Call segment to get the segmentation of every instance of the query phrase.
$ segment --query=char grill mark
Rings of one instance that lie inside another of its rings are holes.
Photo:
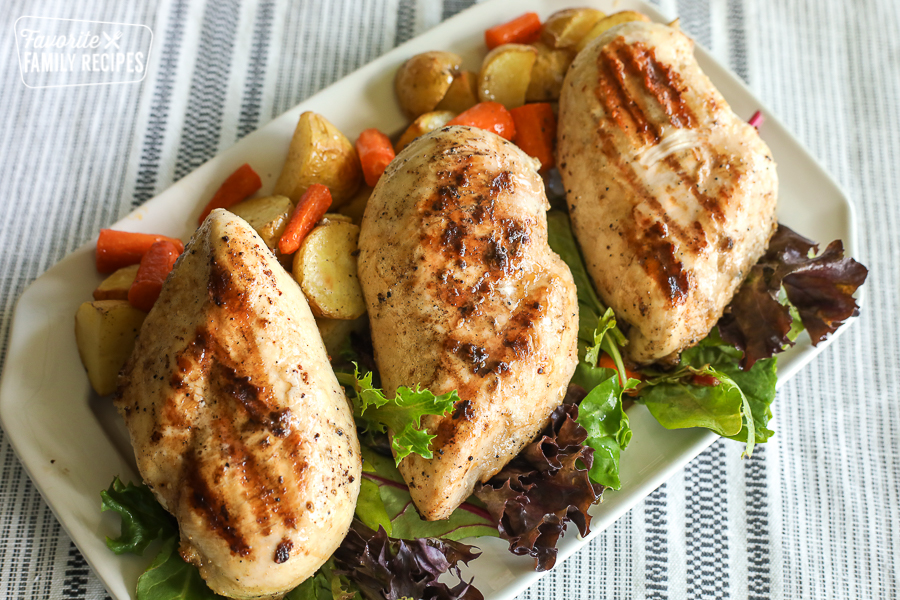
[[[186,456],[184,472],[184,478],[190,494],[191,504],[199,513],[203,514],[210,530],[222,537],[229,545],[231,552],[245,558],[250,556],[252,550],[237,530],[231,525],[229,513],[220,496],[215,493],[201,472],[196,456],[192,453]]]
[[[629,228],[618,224],[619,230],[644,270],[658,285],[671,305],[679,305],[685,300],[689,282],[693,276],[678,259],[678,247],[670,240],[676,240],[686,247],[694,247],[694,236],[683,230],[677,223],[672,220],[656,198],[641,182],[639,177],[631,166],[622,160],[620,154],[616,151],[609,133],[602,126],[598,131],[604,153],[609,164],[618,170],[622,182],[630,188],[635,195],[643,200],[660,220],[647,230],[640,230],[633,225]],[[705,240],[703,236],[698,236],[700,240]]]
[[[638,145],[658,145],[663,133],[663,123],[658,123],[648,116],[645,103],[654,101],[673,127],[684,129],[697,127],[697,120],[683,96],[684,87],[677,74],[656,59],[655,52],[640,43],[628,44],[621,38],[609,44],[600,53],[597,61],[599,77],[595,92],[613,124],[601,124],[598,130],[603,152],[609,163],[620,173],[620,180],[633,191],[659,220],[655,225],[642,231],[626,230],[622,232],[645,271],[660,286],[671,305],[683,304],[693,276],[678,258],[680,250],[698,253],[707,247],[706,235],[698,221],[686,229],[672,219],[630,164],[623,161],[612,137],[617,130]],[[674,155],[669,155],[658,167],[666,166],[695,197],[700,205],[718,222],[723,218],[722,204],[727,198],[712,198],[701,192],[697,174],[690,175]],[[628,86],[641,82],[640,93],[631,93]],[[728,185],[722,185],[720,196],[727,193]],[[715,154],[712,160],[717,163],[722,159]]]
[[[632,132],[637,137],[636,144],[652,144],[658,141],[658,134],[651,129],[648,121],[639,104],[629,94],[625,85],[625,66],[619,58],[613,53],[604,51],[598,58],[598,67],[600,76],[596,92],[608,115],[615,123],[617,128],[630,137]]]
[[[622,37],[604,47],[597,59],[599,78],[596,94],[619,129],[625,132],[632,130],[639,136],[639,142],[651,144],[658,143],[662,134],[662,124],[655,121],[647,112],[647,103],[650,98],[674,127],[689,129],[696,127],[698,121],[683,96],[684,87],[678,75],[667,66],[657,60],[653,49],[649,49],[641,43],[628,44]],[[629,86],[635,86],[637,82],[643,83],[635,94],[629,91]]]
[[[436,187],[436,197],[422,201],[422,215],[430,222],[423,235],[425,244],[447,259],[448,270],[436,270],[434,280],[428,284],[440,300],[457,309],[461,317],[466,318],[482,315],[481,307],[492,298],[496,281],[518,268],[526,248],[531,241],[527,231],[527,224],[495,214],[495,203],[501,195],[514,193],[515,187],[510,171],[469,173],[469,163],[464,163],[457,169],[439,173],[445,184]],[[483,270],[483,275],[474,282],[464,282],[462,278],[453,275],[458,269],[464,271],[471,266]]]
[[[641,238],[640,243],[645,247],[645,252],[640,256],[639,261],[647,273],[666,290],[668,299],[673,306],[683,304],[686,300],[692,284],[693,275],[691,271],[684,269],[683,263],[678,260],[676,247],[670,242],[666,240],[666,233],[663,225],[657,222],[652,225]]]
[[[271,388],[254,376],[254,357],[259,355],[247,316],[246,299],[232,282],[233,275],[229,269],[210,260],[209,299],[215,307],[206,328],[198,327],[195,338],[175,359],[178,368],[171,381],[172,391],[165,404],[163,425],[191,432],[189,416],[193,411],[185,409],[186,403],[196,403],[193,392],[185,379],[190,373],[191,380],[205,380],[210,383],[209,398],[217,398],[216,442],[226,447],[229,458],[228,468],[237,472],[233,477],[245,489],[255,491],[252,499],[246,500],[264,533],[275,518],[287,527],[296,528],[296,516],[289,504],[279,501],[284,492],[283,477],[255,459],[254,453],[247,445],[249,439],[257,440],[266,450],[272,443],[268,433],[293,447],[299,441],[291,429],[291,412],[289,408],[278,409]],[[224,497],[216,491],[224,472],[203,474],[202,469],[202,446],[192,433],[190,451],[185,462],[184,479],[191,495],[191,504],[209,524],[211,530],[225,539],[233,553],[245,557],[252,551],[230,524]],[[218,342],[215,333],[220,323],[227,322],[239,329],[241,344],[224,348]],[[299,479],[303,475],[304,465],[294,462],[294,474]],[[154,436],[156,442],[164,440],[164,436]]]
[[[431,229],[439,229],[439,235],[425,233],[425,241],[459,269],[474,268],[480,274],[473,282],[453,268],[437,271],[429,287],[442,302],[457,309],[460,317],[467,320],[471,328],[495,328],[492,321],[498,299],[497,282],[517,269],[531,240],[525,223],[495,213],[495,205],[501,195],[515,193],[515,186],[510,171],[471,173],[466,162],[460,169],[441,173],[441,178],[448,183],[436,188],[437,199],[423,201],[425,216],[434,220]],[[503,376],[508,372],[510,361],[521,359],[532,351],[531,337],[534,323],[542,309],[539,303],[534,303],[537,308],[523,306],[516,309],[506,326],[500,329],[492,343],[476,345],[456,339],[452,334],[445,340],[445,349],[468,365],[473,374],[483,378],[490,375]]]
[[[612,45],[611,50],[616,53],[620,60],[628,65],[634,73],[640,77],[648,94],[653,97],[669,118],[669,122],[676,128],[693,128],[697,125],[697,121],[682,95],[684,88],[679,76],[666,65],[659,62],[656,58],[654,49],[648,49],[643,43],[626,44],[621,39]],[[657,127],[656,134],[660,135]]]

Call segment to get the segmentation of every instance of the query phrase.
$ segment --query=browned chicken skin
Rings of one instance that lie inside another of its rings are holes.
[[[359,273],[370,315],[375,356],[385,389],[390,394],[399,386],[420,384],[438,395],[457,389],[461,399],[450,416],[427,418],[428,431],[436,434],[431,461],[412,454],[399,464],[419,512],[428,520],[445,519],[482,482],[494,475],[541,430],[553,409],[560,404],[577,362],[577,297],[570,271],[547,244],[546,211],[549,207],[534,161],[510,143],[488,131],[448,126],[411,143],[388,167],[369,200],[361,227]]]
[[[187,246],[142,327],[135,349],[120,378],[116,404],[128,427],[140,472],[163,506],[179,520],[181,557],[199,567],[202,576],[215,592],[236,598],[276,598],[298,585],[326,561],[348,533],[360,485],[361,458],[351,409],[332,371],[304,294],[245,221],[219,209],[210,215]]]
[[[559,162],[574,229],[599,296],[631,327],[627,352],[637,364],[676,359],[679,353],[707,336],[752,265],[759,259],[776,227],[777,178],[771,153],[754,128],[736,116],[693,59],[693,42],[677,29],[653,23],[633,22],[610,29],[580,53],[569,70],[561,93],[558,140]]]

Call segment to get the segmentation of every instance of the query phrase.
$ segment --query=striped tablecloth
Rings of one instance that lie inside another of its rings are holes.
[[[900,587],[900,270],[900,6],[896,0],[659,0],[654,3],[749,84],[838,180],[859,212],[860,258],[870,269],[867,304],[858,323],[779,392],[775,408],[778,435],[743,462],[738,444],[719,441],[589,545],[521,596],[530,598],[897,598]],[[471,0],[330,0],[298,2],[283,0],[129,0],[5,0],[0,7],[0,272],[0,360],[4,359],[14,305],[25,286],[73,249],[240,138],[323,87],[468,6]],[[23,15],[144,24],[155,35],[146,79],[140,84],[41,89],[26,88],[18,68],[13,23]],[[101,598],[108,596],[34,488],[0,433],[0,598]]]

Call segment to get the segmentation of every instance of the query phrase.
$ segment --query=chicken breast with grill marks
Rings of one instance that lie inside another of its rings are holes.
[[[750,269],[764,252],[776,227],[777,178],[771,153],[754,128],[736,115],[693,59],[693,42],[678,30],[654,23],[632,22],[608,30],[579,54],[568,72],[561,92],[558,137],[558,158],[574,230],[599,296],[630,326],[628,354],[638,364],[677,359],[680,352],[706,337]]]
[[[392,394],[398,386],[421,385],[438,395],[457,389],[460,399],[451,415],[425,418],[428,431],[436,435],[431,461],[412,454],[398,465],[418,510],[428,520],[446,519],[472,492],[475,484],[491,478],[545,426],[550,414],[562,401],[577,362],[577,299],[571,272],[547,244],[546,211],[549,207],[535,162],[515,146],[490,132],[462,127],[446,127],[414,141],[389,165],[369,200],[361,226],[359,274],[370,316],[375,357],[385,390]]]
[[[120,376],[116,405],[129,430],[140,473],[163,506],[178,519],[181,557],[199,567],[201,575],[215,592],[235,598],[277,598],[302,582],[329,558],[345,536],[352,520],[360,484],[361,460],[352,411],[334,375],[305,297],[259,236],[245,221],[223,210],[213,211],[184,250],[142,328],[133,353]]]

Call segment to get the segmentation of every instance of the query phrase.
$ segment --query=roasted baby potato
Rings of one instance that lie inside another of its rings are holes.
[[[455,117],[457,113],[449,111],[431,111],[420,116],[407,128],[395,144],[395,152],[398,154],[410,143],[419,137],[446,125],[449,121]]]
[[[133,307],[125,300],[99,300],[92,302],[85,302],[78,309],[75,316],[75,334],[78,351],[92,387],[101,396],[113,393],[116,388],[118,373],[131,354],[146,313]]]
[[[337,357],[350,334],[355,331],[362,331],[366,326],[368,320],[365,315],[353,320],[344,320],[320,318],[315,319],[320,334],[324,343],[327,352],[330,357]]]
[[[551,48],[560,49],[574,49],[581,40],[605,14],[601,11],[589,8],[572,8],[558,11],[550,16],[541,27],[541,40]]]
[[[633,11],[623,11],[601,18],[591,29],[578,43],[576,47],[578,53],[593,40],[612,27],[625,23],[633,21],[639,21],[650,22],[649,18],[641,13]]]
[[[364,185],[358,190],[357,194],[353,198],[340,208],[340,213],[351,218],[352,222],[359,226],[363,217],[368,200],[374,189]]]
[[[478,88],[479,100],[483,102],[489,101],[498,102],[508,109],[519,107],[525,103],[525,95],[530,83],[531,71],[537,57],[537,50],[533,46],[520,44],[506,44],[497,47],[489,52],[484,59],[479,76]]]
[[[321,226],[336,222],[352,223],[352,217],[344,214],[338,213],[326,213],[316,225]]]
[[[336,220],[319,225],[307,236],[294,256],[293,274],[307,298],[313,314],[318,318],[352,320],[364,315],[366,308],[357,274],[357,262],[359,227],[349,222]]]
[[[273,190],[274,195],[287,196],[295,206],[308,187],[314,183],[320,183],[329,188],[333,199],[332,207],[336,208],[352,197],[358,188],[362,179],[362,173],[359,159],[354,146],[333,124],[319,114],[312,112],[304,112],[300,117],[291,141],[286,161]]]
[[[93,298],[96,300],[127,300],[128,296],[128,292],[136,276],[139,264],[124,267],[117,270],[104,280],[93,292]]]
[[[469,71],[463,71],[456,76],[442,99],[434,109],[438,111],[450,111],[458,114],[463,112],[478,103],[478,91],[477,84],[478,78],[476,73]]]
[[[560,93],[565,75],[575,56],[574,51],[567,49],[554,49],[541,42],[536,42],[535,47],[537,51],[537,57],[531,72],[531,78],[526,93],[526,101],[533,102],[555,101],[559,99]]]
[[[460,56],[449,52],[431,51],[413,56],[400,67],[395,78],[395,91],[402,110],[408,118],[413,119],[424,113],[431,111],[444,97],[459,71],[462,60]]]
[[[229,211],[245,220],[260,236],[270,249],[275,249],[287,225],[294,205],[287,196],[268,196],[270,197],[256,198],[246,200],[228,209]]]

